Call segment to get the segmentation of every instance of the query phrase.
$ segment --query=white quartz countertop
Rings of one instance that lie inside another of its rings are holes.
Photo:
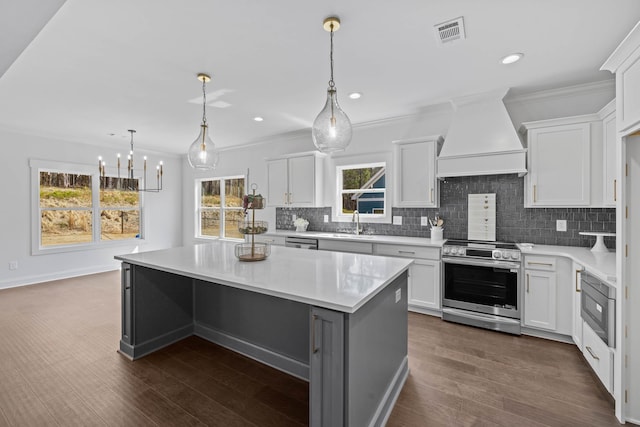
[[[542,255],[561,256],[568,257],[584,267],[586,271],[607,282],[614,285],[616,284],[616,252],[592,252],[589,248],[568,246],[542,245],[535,244],[532,248],[522,245],[518,245],[523,255]]]
[[[266,260],[254,262],[241,262],[234,256],[234,242],[218,241],[211,243],[116,256],[118,260],[163,271],[252,291],[347,313],[352,313],[356,311],[409,267],[413,263],[411,259],[397,258],[339,252],[303,250],[292,248],[272,246],[270,255]]]
[[[418,237],[411,237],[387,235],[374,235],[362,234],[358,235],[346,233],[313,231],[301,232],[297,232],[294,230],[276,230],[267,232],[266,235],[277,236],[289,236],[333,240],[367,242],[385,244],[395,244],[415,246],[434,247],[441,248],[446,240],[432,242],[430,238]]]

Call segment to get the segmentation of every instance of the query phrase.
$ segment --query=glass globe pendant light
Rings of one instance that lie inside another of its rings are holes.
[[[337,97],[337,92],[333,77],[333,34],[340,28],[340,20],[336,17],[329,17],[324,20],[323,25],[324,29],[330,33],[331,46],[330,51],[330,66],[331,74],[328,87],[326,104],[313,123],[312,130],[312,137],[314,144],[320,152],[329,153],[343,151],[350,143],[352,136],[352,130],[351,123],[348,117],[338,104]]]
[[[206,116],[206,93],[205,86],[211,79],[209,75],[201,73],[196,77],[202,82],[203,100],[203,113],[202,122],[199,135],[189,148],[188,153],[188,160],[191,167],[196,169],[207,170],[214,169],[217,165],[219,155],[212,140],[210,139],[209,134]]]

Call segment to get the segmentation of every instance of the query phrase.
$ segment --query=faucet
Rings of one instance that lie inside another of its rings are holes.
[[[361,231],[360,224],[360,218],[358,210],[354,210],[352,218],[352,222],[356,222],[356,226],[355,233],[357,235],[359,235]]]

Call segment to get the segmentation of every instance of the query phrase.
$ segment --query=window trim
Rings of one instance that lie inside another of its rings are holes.
[[[373,188],[366,192],[381,193],[384,206],[385,214],[366,214],[360,213],[360,222],[367,223],[391,223],[391,208],[389,195],[388,180],[389,175],[388,162],[385,160],[379,160],[362,163],[351,163],[337,164],[335,167],[335,173],[336,187],[334,205],[333,221],[338,222],[351,222],[353,214],[342,214],[342,194],[349,193],[364,192],[360,189],[346,190],[342,190],[343,178],[343,171],[347,169],[356,169],[374,167],[384,167],[385,185],[384,189],[375,189]]]
[[[100,240],[100,214],[101,210],[100,201],[100,175],[95,166],[86,164],[37,159],[29,159],[31,186],[31,255],[41,255],[101,249],[116,246],[122,246],[141,243],[145,241],[144,196],[141,191],[139,200],[140,218],[140,238],[116,240]],[[83,208],[83,210],[92,210],[92,242],[49,246],[44,247],[41,243],[40,179],[40,172],[48,172],[90,175],[92,179],[92,208]],[[143,178],[136,176],[140,184]]]
[[[209,181],[224,181],[234,179],[243,179],[244,181],[245,195],[247,190],[247,176],[243,174],[237,174],[239,175],[234,175],[211,177],[196,178],[194,187],[195,193],[195,221],[194,238],[196,239],[208,241],[213,240],[225,240],[237,242],[243,241],[246,239],[240,239],[225,237],[226,231],[226,220],[221,221],[220,228],[220,235],[216,236],[201,235],[202,220],[201,215],[201,188],[202,182]],[[226,201],[226,195],[224,190],[225,186],[221,183],[220,187],[221,191],[220,207],[205,207],[204,210],[211,211],[219,210],[222,218],[226,217],[222,214],[227,210],[238,210],[242,211],[242,208],[226,207],[224,205]]]

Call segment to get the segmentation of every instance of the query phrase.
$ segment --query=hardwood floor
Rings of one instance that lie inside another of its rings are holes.
[[[133,363],[117,353],[120,323],[120,301],[119,272],[107,273],[0,291],[0,426],[41,426],[144,425],[295,426],[306,425],[308,416],[308,388],[306,383],[194,336]],[[445,322],[438,318],[409,313],[409,376],[388,422],[388,426],[619,426],[613,414],[613,406],[595,382],[588,366],[574,346],[525,336],[517,337]]]

